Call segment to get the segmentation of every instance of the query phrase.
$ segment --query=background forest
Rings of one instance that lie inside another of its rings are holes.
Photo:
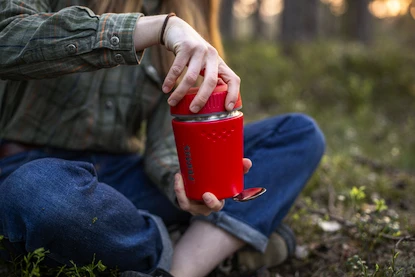
[[[287,221],[297,232],[299,245],[296,258],[271,271],[272,276],[415,276],[414,240],[415,222],[414,208],[415,184],[415,121],[414,117],[415,91],[415,3],[409,0],[231,0],[223,0],[220,20],[223,37],[226,44],[227,59],[241,78],[245,117],[250,120],[287,112],[299,112],[308,114],[315,118],[326,136],[327,150],[320,167],[293,208]]]

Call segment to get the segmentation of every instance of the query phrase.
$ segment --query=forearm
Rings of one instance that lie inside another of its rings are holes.
[[[70,73],[88,71],[125,64],[138,64],[141,53],[136,53],[133,35],[136,27],[136,23],[141,14],[105,14],[101,16],[96,16],[87,8],[76,6],[66,8],[50,13],[48,7],[44,5],[34,6],[33,1],[18,1],[9,0],[0,2],[0,47],[2,51],[0,58],[0,79],[24,79],[51,78]]]
[[[151,136],[147,138],[146,150],[144,158],[145,170],[149,177],[164,194],[169,198],[172,203],[176,204],[176,196],[174,190],[174,175],[180,171],[178,159],[173,137],[159,129],[158,135],[157,139]]]
[[[167,157],[169,156],[161,157],[149,155],[146,159],[145,164],[145,171],[153,182],[162,193],[175,205],[177,205],[176,196],[174,190],[174,175],[180,171],[178,164],[173,156]]]
[[[174,174],[180,172],[176,148],[171,123],[171,117],[169,112],[169,108],[166,102],[167,96],[162,94],[157,105],[153,108],[153,112],[147,122],[146,143],[144,161],[145,171],[150,178],[163,193],[175,204],[174,181]]]

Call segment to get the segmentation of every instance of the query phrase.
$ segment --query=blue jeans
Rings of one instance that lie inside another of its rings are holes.
[[[20,254],[43,247],[50,251],[49,260],[65,265],[71,260],[80,265],[90,263],[94,255],[106,265],[124,270],[148,272],[156,268],[169,269],[172,252],[171,244],[166,228],[174,224],[187,224],[192,216],[175,207],[152,183],[143,171],[143,158],[135,154],[122,155],[104,154],[41,148],[0,159],[0,235],[5,235],[8,252]],[[257,250],[263,251],[267,245],[268,237],[287,214],[293,203],[316,168],[324,152],[325,145],[323,135],[313,120],[302,114],[287,114],[245,125],[245,156],[252,160],[253,166],[245,178],[245,188],[260,186],[267,187],[267,192],[258,199],[242,203],[227,200],[223,210],[205,217],[193,217],[192,220],[206,220],[235,235]]]

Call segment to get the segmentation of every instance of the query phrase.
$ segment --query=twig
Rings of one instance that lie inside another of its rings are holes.
[[[409,235],[401,237],[393,236],[385,234],[380,235],[384,238],[392,240],[397,241],[397,243],[399,243],[403,241],[415,241],[415,237],[411,235]]]

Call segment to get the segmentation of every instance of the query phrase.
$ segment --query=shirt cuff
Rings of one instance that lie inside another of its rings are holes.
[[[105,49],[111,51],[105,51],[102,57],[102,63],[106,66],[114,66],[122,64],[132,65],[136,65],[140,63],[144,50],[137,52],[135,50],[133,36],[137,20],[144,14],[138,13],[127,13],[119,14],[107,13],[100,16],[99,24],[95,42],[93,46],[94,49]]]
[[[178,168],[178,170],[174,172],[170,172],[165,175],[162,179],[163,187],[165,188],[164,192],[166,196],[167,196],[171,203],[173,203],[176,207],[180,209],[180,207],[177,201],[176,194],[174,190],[175,176],[176,173],[181,171]]]

